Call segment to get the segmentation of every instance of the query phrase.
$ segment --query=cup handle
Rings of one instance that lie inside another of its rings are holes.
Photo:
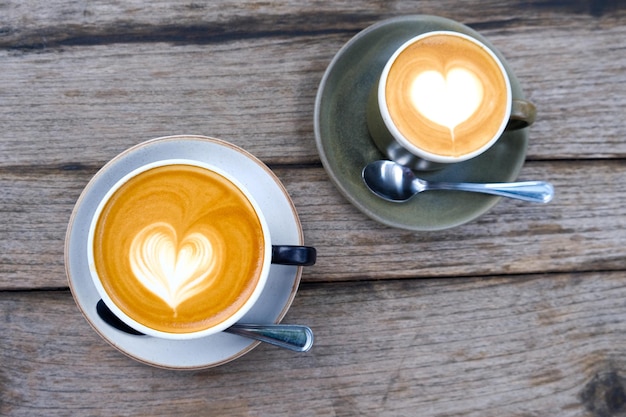
[[[280,245],[272,245],[272,263],[285,265],[308,266],[314,265],[316,261],[316,249],[312,247],[304,246]]]
[[[513,99],[512,102],[511,113],[509,121],[506,127],[506,130],[518,130],[529,126],[535,121],[536,113],[536,108],[534,104],[526,100],[518,99]]]

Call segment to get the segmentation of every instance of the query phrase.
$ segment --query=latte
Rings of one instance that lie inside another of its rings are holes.
[[[101,211],[93,221],[91,233],[92,237],[93,267],[106,294],[114,305],[129,318],[142,325],[161,332],[180,334],[197,332],[219,325],[237,313],[257,291],[259,282],[269,261],[268,249],[263,222],[249,197],[235,184],[223,175],[206,167],[175,161],[166,161],[135,173],[120,182],[101,205]]]
[[[503,67],[491,51],[468,36],[450,32],[432,32],[407,44],[389,61],[387,71],[381,79],[378,96],[385,108],[388,127],[390,123],[409,144],[423,153],[445,158],[461,158],[478,152],[500,136],[509,119],[511,96],[509,82]]]

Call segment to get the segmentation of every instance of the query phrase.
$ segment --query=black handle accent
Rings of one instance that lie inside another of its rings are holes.
[[[314,247],[285,245],[272,245],[272,263],[285,265],[308,266],[314,265],[316,261],[316,250]]]

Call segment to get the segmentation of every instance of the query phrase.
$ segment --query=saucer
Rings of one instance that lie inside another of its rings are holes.
[[[244,150],[222,140],[200,136],[169,136],[142,143],[120,154],[104,166],[89,183],[78,199],[70,220],[66,237],[65,256],[66,270],[71,291],[79,308],[87,320],[100,336],[121,352],[140,362],[154,366],[171,369],[200,369],[220,365],[240,357],[254,348],[260,342],[224,332],[192,340],[169,340],[146,336],[133,336],[113,328],[100,319],[96,311],[96,305],[100,297],[91,279],[87,262],[87,241],[89,225],[98,203],[110,187],[126,174],[145,164],[159,160],[176,158],[195,160],[210,164],[236,177],[252,194],[267,218],[272,242],[283,245],[303,245],[303,235],[297,212],[286,190],[272,171],[259,160]],[[242,319],[242,323],[278,323],[285,315],[295,296],[301,277],[302,267],[272,264],[266,285],[257,302]]]
[[[316,97],[314,123],[316,142],[323,165],[336,187],[356,207],[371,218],[389,226],[416,231],[442,230],[460,225],[475,219],[489,210],[499,201],[500,197],[456,191],[437,191],[421,193],[405,203],[388,202],[374,195],[365,185],[361,177],[362,170],[369,162],[385,158],[376,147],[369,134],[366,119],[367,98],[386,62],[397,48],[409,39],[422,33],[437,30],[452,30],[475,37],[491,48],[502,62],[509,76],[514,98],[524,98],[519,82],[502,55],[482,36],[466,26],[451,20],[434,16],[417,15],[394,18],[380,22],[363,30],[342,47],[332,60],[323,77]],[[516,179],[524,163],[528,139],[527,128],[505,133],[489,150],[478,157],[435,171],[418,173],[421,178],[434,181],[491,182],[508,182]]]

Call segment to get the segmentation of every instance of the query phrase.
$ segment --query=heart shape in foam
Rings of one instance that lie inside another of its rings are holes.
[[[433,70],[429,70],[419,73],[412,82],[410,93],[411,100],[416,109],[425,117],[437,124],[448,128],[453,133],[454,128],[468,119],[477,110],[483,99],[483,87],[478,77],[472,72],[464,68],[456,67],[450,69],[446,74]]]
[[[174,226],[164,222],[159,222],[150,225],[141,230],[133,239],[130,250],[130,262],[135,277],[150,291],[162,299],[175,311],[180,304],[189,298],[197,294],[209,285],[211,281],[210,276],[215,264],[212,245],[209,239],[203,233],[193,232],[185,236],[179,241]]]

